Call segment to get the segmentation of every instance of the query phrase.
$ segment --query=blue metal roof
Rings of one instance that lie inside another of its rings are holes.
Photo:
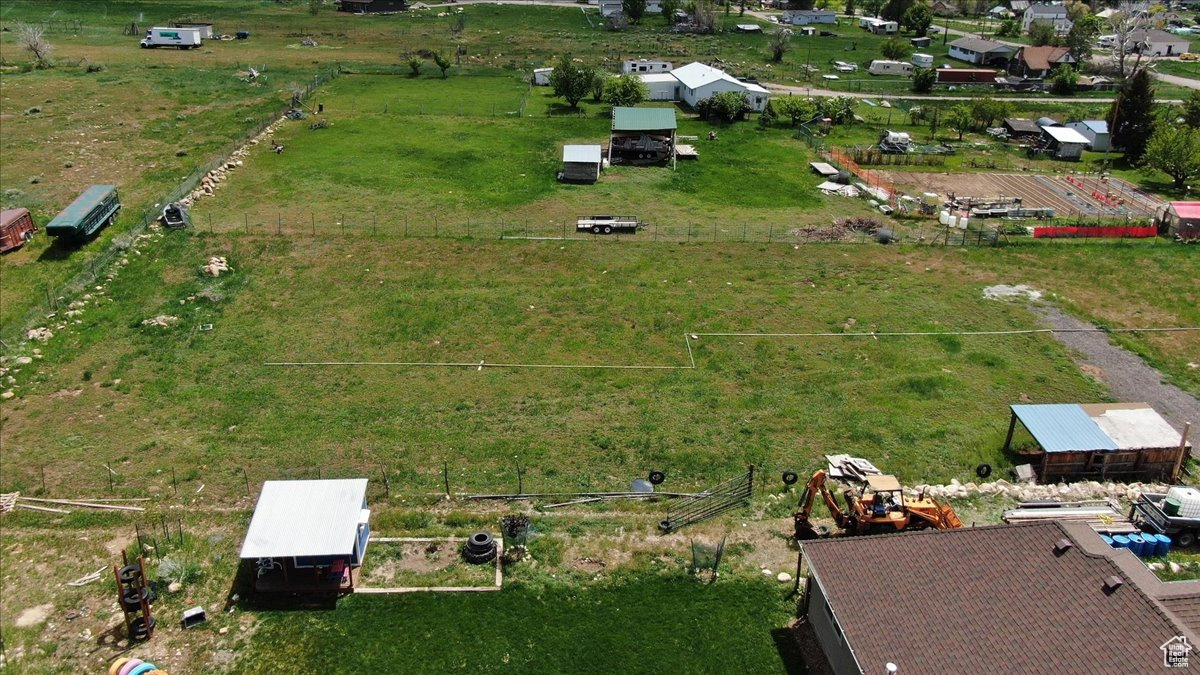
[[[1119,447],[1078,404],[1017,404],[1009,407],[1045,452],[1115,451]]]

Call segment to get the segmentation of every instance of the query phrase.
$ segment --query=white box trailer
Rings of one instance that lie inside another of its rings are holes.
[[[545,67],[543,68],[535,68],[534,71],[533,84],[540,86],[550,86],[550,79],[554,69],[553,67]]]
[[[197,28],[167,27],[154,27],[148,29],[145,36],[140,42],[141,48],[170,47],[176,47],[180,49],[191,49],[198,48],[201,44],[201,30]]]
[[[931,54],[915,53],[911,57],[911,61],[914,66],[925,68],[929,68],[933,66],[934,58]]]
[[[913,64],[907,62],[903,62],[886,60],[873,60],[868,68],[868,72],[873,75],[896,75],[909,76],[913,74]]]

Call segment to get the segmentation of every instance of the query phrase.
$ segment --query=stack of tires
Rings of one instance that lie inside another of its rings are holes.
[[[135,658],[122,657],[114,661],[110,666],[108,670],[109,675],[143,675],[149,673],[155,673],[159,675],[168,675],[166,671],[158,669],[154,664]]]
[[[155,623],[150,611],[151,603],[156,599],[150,588],[146,585],[144,571],[139,560],[138,564],[127,565],[118,571],[119,587],[119,603],[124,613],[131,640],[138,641],[148,640],[153,634]],[[129,675],[123,672],[119,675]]]
[[[483,564],[494,560],[498,551],[493,535],[485,531],[481,531],[473,534],[469,537],[463,549],[463,556],[466,562],[473,564]]]

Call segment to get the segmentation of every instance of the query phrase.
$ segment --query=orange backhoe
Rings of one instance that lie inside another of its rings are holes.
[[[842,508],[826,484],[828,476],[823,469],[813,473],[802,494],[798,510],[794,515],[796,540],[814,539],[822,535],[811,522],[811,513],[816,496],[819,492],[838,526],[848,534],[878,534],[930,528],[945,529],[962,527],[962,522],[951,507],[923,494],[914,499],[906,499],[899,481],[893,475],[870,475],[857,494],[849,487],[842,494],[847,508]]]

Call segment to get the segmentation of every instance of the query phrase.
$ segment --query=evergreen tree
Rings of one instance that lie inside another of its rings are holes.
[[[1154,118],[1153,114],[1154,94],[1151,74],[1143,68],[1136,71],[1124,84],[1118,97],[1113,101],[1107,116],[1110,137],[1122,143],[1127,164],[1138,165],[1144,154],[1147,143],[1154,130]]]

